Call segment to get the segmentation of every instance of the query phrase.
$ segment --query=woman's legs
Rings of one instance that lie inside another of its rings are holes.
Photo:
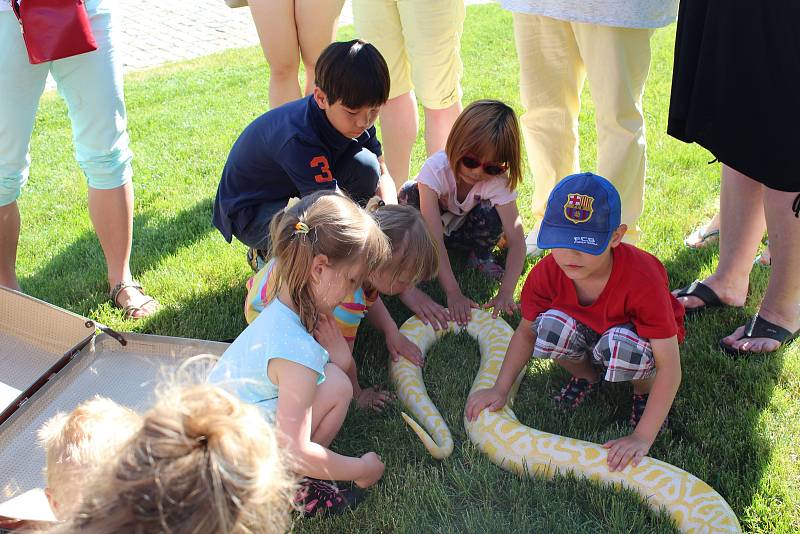
[[[300,60],[300,53],[295,18],[295,11],[294,0],[250,0],[249,5],[254,22],[256,26],[263,51],[270,68],[269,83],[269,103],[271,109],[302,97],[298,81],[298,72]]]
[[[318,385],[312,404],[312,427],[311,440],[320,445],[328,447],[339,431],[347,413],[353,394],[353,389],[350,381],[345,372],[333,363],[328,363],[325,367],[325,381]]]
[[[724,164],[722,170],[720,202],[720,246],[719,263],[714,273],[703,282],[717,294],[722,302],[736,306],[742,306],[746,299],[749,282],[749,274],[752,267],[752,259],[755,255],[765,228],[764,209],[764,186]],[[678,300],[688,309],[703,305],[702,301],[695,297],[682,297]]]
[[[20,215],[16,201],[4,206],[0,206],[0,286],[4,286],[16,290],[20,290],[15,271],[15,267],[20,228]]]
[[[412,90],[389,100],[383,107],[380,114],[380,122],[385,163],[398,189],[409,179],[409,173],[411,152],[418,132],[419,122],[416,98]]]
[[[795,203],[800,201],[800,194],[774,190],[761,186],[763,190],[763,212],[765,213],[772,257],[772,266],[769,282],[758,313],[764,319],[794,333],[800,327],[800,250],[800,219],[795,209]],[[776,350],[780,345],[777,340],[766,338],[749,338],[738,341],[744,331],[744,327],[740,327],[733,333],[722,341],[736,349],[753,352],[768,352]],[[742,205],[751,206],[752,202],[747,199],[742,199]],[[743,260],[749,260],[749,255]]]
[[[315,68],[317,60],[322,52],[335,38],[337,23],[345,0],[295,0],[295,16],[300,52],[305,71],[305,95],[311,94],[315,85]]]

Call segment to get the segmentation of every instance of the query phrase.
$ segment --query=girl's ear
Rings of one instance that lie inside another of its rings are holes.
[[[319,254],[313,257],[310,276],[312,281],[316,284],[320,283],[321,278],[324,267],[329,265],[329,261],[326,255],[322,254]]]

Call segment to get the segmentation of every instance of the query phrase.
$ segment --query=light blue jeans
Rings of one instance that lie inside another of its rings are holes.
[[[96,51],[51,62],[35,65],[29,63],[19,24],[12,11],[0,11],[0,207],[15,202],[28,178],[30,165],[30,140],[40,99],[45,87],[48,72],[52,73],[59,92],[66,102],[71,123],[76,160],[86,176],[90,187],[97,189],[114,189],[130,181],[132,174],[129,140],[123,90],[122,64],[116,44],[118,37],[111,11],[112,0],[87,0],[86,4],[93,32],[98,44]]]

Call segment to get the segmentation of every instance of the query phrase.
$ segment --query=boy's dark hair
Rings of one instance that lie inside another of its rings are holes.
[[[389,99],[390,79],[387,64],[378,50],[371,44],[359,39],[344,42],[332,42],[320,55],[315,68],[315,83],[325,93],[330,104],[340,101],[346,107],[355,109],[363,107],[379,107]]]

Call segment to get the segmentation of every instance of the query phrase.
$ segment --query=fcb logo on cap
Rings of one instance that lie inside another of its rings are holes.
[[[587,222],[591,219],[593,212],[592,206],[594,201],[594,197],[576,193],[570,193],[567,197],[567,201],[564,205],[564,216],[570,221],[576,224]]]

